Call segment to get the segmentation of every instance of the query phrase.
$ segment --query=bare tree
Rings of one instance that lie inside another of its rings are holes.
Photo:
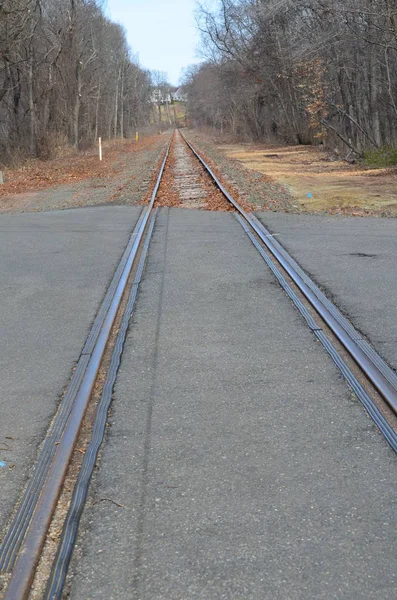
[[[130,54],[124,30],[105,17],[99,0],[0,0],[0,161],[10,160],[14,152],[45,156],[49,156],[56,145],[68,141],[77,148],[92,143],[99,135],[103,137],[124,136],[132,129],[149,122],[151,81],[148,75]]]
[[[164,105],[169,125],[173,124],[172,123],[169,106],[171,99],[171,91],[172,87],[167,80],[167,73],[155,70],[151,72],[152,86],[152,102],[156,104],[158,112],[158,122],[162,124],[162,107]]]
[[[202,50],[207,62],[187,78],[189,93],[189,112],[194,121],[230,131],[239,136],[257,138],[273,136],[299,143],[320,142],[332,144],[338,143],[360,154],[367,148],[397,143],[397,8],[394,0],[219,0],[215,10],[202,5],[198,9],[198,25],[202,34]],[[208,88],[212,89],[211,102],[208,101]]]

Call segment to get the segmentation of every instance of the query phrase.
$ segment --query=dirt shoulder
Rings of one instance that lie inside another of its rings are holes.
[[[34,160],[17,169],[6,169],[5,174],[5,182],[0,188],[0,213],[29,212],[111,204],[138,204],[145,195],[161,154],[169,140],[169,134],[143,136],[138,143],[133,140],[114,141],[103,144],[103,161],[99,163],[97,151],[81,152],[67,157],[46,161]]]
[[[237,165],[246,172],[258,174],[266,178],[277,187],[273,190],[269,189],[270,196],[274,192],[277,201],[279,197],[279,187],[283,190],[292,206],[297,212],[339,214],[350,215],[397,216],[397,169],[370,169],[357,165],[352,165],[340,160],[333,160],[333,157],[320,149],[308,146],[285,147],[265,145],[243,144],[224,144],[215,139],[196,133],[196,137],[204,138],[207,144],[213,143],[215,152],[222,157],[223,161],[228,160]],[[285,210],[282,203],[278,210]]]

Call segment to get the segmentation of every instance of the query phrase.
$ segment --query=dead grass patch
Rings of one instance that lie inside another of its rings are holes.
[[[352,214],[371,214],[391,216],[397,216],[397,169],[370,169],[356,165],[351,165],[339,160],[330,160],[325,152],[313,147],[275,147],[234,144],[218,146],[218,149],[225,153],[227,157],[238,161],[248,169],[258,171],[287,187],[296,202],[304,212],[322,212]]]

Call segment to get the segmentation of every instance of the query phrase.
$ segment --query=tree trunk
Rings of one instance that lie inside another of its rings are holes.
[[[30,152],[31,156],[36,156],[37,152],[36,126],[36,113],[34,100],[33,79],[33,56],[31,55],[29,62],[29,75],[28,79],[29,85],[29,99],[30,121]]]
[[[74,104],[73,117],[73,140],[74,148],[77,150],[79,146],[79,121],[81,101],[81,90],[82,86],[81,69],[80,61],[77,61],[76,70],[76,92]]]
[[[48,71],[48,89],[45,98],[43,114],[43,135],[46,136],[48,131],[50,111],[50,99],[52,87],[52,64],[50,64]]]
[[[116,139],[117,135],[118,113],[119,93],[120,72],[120,70],[119,69],[119,71],[116,84],[115,101],[115,105],[114,126],[114,136]]]
[[[166,101],[166,106],[167,114],[170,127],[172,124],[172,122],[169,108],[169,104],[167,100]]]
[[[121,75],[121,83],[120,102],[120,137],[124,139],[124,68],[123,71]]]
[[[99,122],[99,107],[101,95],[101,80],[99,80],[97,96],[96,100],[95,121],[95,128],[94,141],[98,140]]]

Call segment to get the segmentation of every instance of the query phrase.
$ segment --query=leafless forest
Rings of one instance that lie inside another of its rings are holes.
[[[55,148],[68,144],[84,148],[101,136],[106,138],[126,135],[147,120],[149,115],[151,86],[149,74],[140,68],[131,56],[123,29],[106,18],[100,4],[95,0],[0,0],[0,161],[7,163],[15,156],[51,156]]]
[[[188,72],[189,112],[192,123],[229,132],[242,139],[279,139],[285,142],[338,144],[348,153],[362,154],[365,150],[395,145],[397,140],[397,0],[219,0],[201,5],[198,11],[198,21],[201,31],[206,62]]]
[[[271,139],[289,143],[322,143],[343,148],[349,154],[362,155],[365,150],[396,146],[397,139],[397,0],[212,0],[199,6],[197,18],[205,61],[189,70],[186,77],[190,121],[197,126],[208,126],[241,139],[262,140]],[[86,148],[100,136],[107,138],[127,135],[149,120],[155,78],[140,67],[131,55],[123,28],[106,18],[100,0],[0,0],[0,162],[7,163],[16,156],[51,156],[56,149],[70,143],[76,148]]]

